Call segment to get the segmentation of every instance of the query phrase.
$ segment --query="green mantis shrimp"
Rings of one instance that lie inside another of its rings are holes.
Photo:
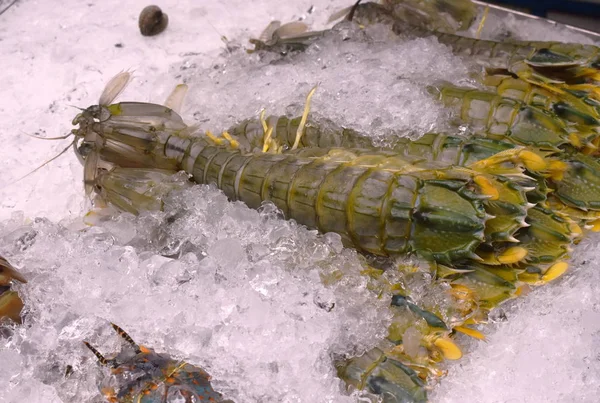
[[[546,200],[552,203],[554,210],[560,209],[585,225],[597,226],[599,216],[597,212],[598,178],[600,174],[600,165],[595,157],[583,154],[569,144],[559,147],[550,140],[556,139],[556,134],[548,131],[549,136],[534,139],[532,146],[515,136],[490,135],[484,132],[469,137],[439,133],[427,133],[417,140],[398,137],[390,148],[404,157],[415,158],[458,166],[473,165],[501,175],[502,166],[517,160],[524,164],[530,178],[535,177],[534,181],[514,177],[510,179],[532,189],[527,192],[529,202],[536,203]],[[260,149],[268,130],[270,141],[285,149],[292,148],[302,117],[292,118],[271,116],[246,120],[227,130],[239,139],[240,143],[249,150]],[[324,118],[317,121],[308,120],[304,128],[304,133],[299,144],[304,147],[375,148],[368,136],[348,128],[341,127]]]
[[[266,200],[272,201],[287,217],[324,232],[338,232],[346,243],[366,252],[385,256],[412,253],[446,261],[470,256],[487,237],[494,239],[495,232],[486,232],[486,222],[492,219],[486,199],[499,200],[507,194],[514,198],[510,203],[521,206],[522,216],[516,219],[506,238],[520,227],[528,205],[522,188],[509,189],[509,185],[482,170],[466,167],[428,166],[423,159],[413,160],[401,157],[398,153],[368,149],[302,148],[284,153],[243,153],[239,148],[239,143],[228,134],[222,139],[217,139],[211,134],[201,137],[189,137],[189,128],[172,110],[138,103],[122,103],[88,108],[73,121],[81,127],[73,132],[80,138],[98,136],[92,141],[85,140],[80,148],[92,147],[92,152],[86,156],[86,180],[89,186],[94,183],[102,191],[101,181],[95,181],[94,165],[98,159],[122,168],[146,168],[187,171],[198,183],[215,183],[230,199],[243,201],[254,209]],[[449,202],[439,210],[435,200],[442,197]],[[509,175],[525,177],[520,168],[515,167]],[[431,231],[446,235],[431,238]],[[471,213],[462,215],[458,212],[463,209]],[[142,110],[151,115],[140,115]]]
[[[443,160],[435,162],[397,150],[376,150],[372,148],[305,147],[302,138],[310,138],[311,125],[307,123],[310,93],[293,142],[287,150],[277,139],[284,133],[274,133],[267,119],[261,118],[262,146],[247,124],[242,135],[225,132],[218,136],[189,127],[175,111],[181,103],[186,88],[178,87],[164,105],[131,102],[111,103],[129,80],[129,73],[122,73],[109,82],[98,104],[85,109],[74,119],[77,153],[83,162],[86,189],[97,194],[102,201],[134,214],[141,210],[161,208],[161,196],[152,192],[168,175],[184,169],[196,183],[214,183],[232,200],[239,200],[256,209],[265,201],[271,201],[289,218],[321,231],[338,233],[346,244],[367,254],[394,257],[413,255],[430,263],[428,273],[434,280],[434,287],[445,294],[449,302],[442,307],[435,303],[415,302],[404,279],[417,274],[406,268],[400,269],[400,278],[374,268],[366,270],[376,295],[393,294],[390,309],[395,311],[395,318],[386,340],[366,355],[338,362],[340,376],[352,387],[365,388],[371,392],[398,399],[406,393],[414,401],[423,401],[425,394],[425,380],[443,374],[436,364],[445,359],[458,359],[463,354],[451,337],[457,331],[480,338],[481,334],[470,326],[485,321],[487,311],[502,301],[518,296],[523,285],[549,282],[565,272],[570,245],[581,235],[581,229],[567,217],[531,203],[527,197],[529,187],[519,183],[535,183],[535,178],[526,174],[525,168],[535,171],[548,168],[544,156],[520,146],[508,147],[488,157],[459,165]],[[351,136],[358,144],[363,140]]]

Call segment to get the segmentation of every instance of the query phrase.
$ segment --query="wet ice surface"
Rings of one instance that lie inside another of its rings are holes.
[[[277,54],[253,55],[237,52],[215,63],[212,69],[202,74],[185,66],[194,65],[193,58],[171,68],[176,77],[182,79],[191,86],[189,104],[186,109],[200,112],[193,115],[203,128],[226,128],[245,118],[258,116],[260,109],[265,108],[269,114],[298,116],[302,114],[304,99],[312,86],[319,84],[312,101],[312,109],[315,115],[325,116],[335,122],[343,122],[344,126],[366,133],[378,143],[383,143],[393,135],[417,137],[428,131],[440,131],[447,127],[449,114],[427,91],[427,85],[443,80],[459,83],[468,81],[466,65],[452,56],[451,51],[433,37],[404,40],[391,34],[387,26],[374,26],[361,31],[355,24],[346,23],[336,26],[335,31],[316,42],[304,52],[283,57]],[[244,83],[238,78],[244,75]]]
[[[135,69],[136,79],[119,100],[162,102],[174,85],[185,79],[191,90],[183,114],[187,122],[218,130],[255,115],[264,107],[271,114],[300,114],[307,91],[318,82],[312,111],[367,131],[378,140],[385,139],[390,131],[424,131],[444,125],[445,113],[427,98],[424,86],[440,79],[461,83],[467,75],[464,64],[431,37],[405,42],[390,38],[377,26],[369,30],[370,42],[343,41],[346,36],[360,39],[361,33],[350,31],[332,35],[303,54],[290,57],[246,55],[241,49],[228,55],[220,36],[225,34],[234,46],[258,35],[271,19],[295,20],[303,17],[318,30],[331,12],[348,5],[346,1],[226,1],[218,2],[166,1],[160,4],[171,20],[165,33],[145,39],[137,31],[137,14],[147,3],[139,1],[86,3],[70,0],[55,8],[49,2],[21,1],[0,17],[0,57],[3,62],[4,83],[0,105],[0,138],[7,147],[0,148],[0,241],[0,250],[31,278],[22,288],[30,314],[25,327],[20,328],[13,339],[0,343],[0,401],[15,402],[99,401],[96,385],[100,375],[95,359],[81,342],[85,338],[106,354],[117,350],[120,342],[107,323],[117,322],[140,343],[201,366],[212,373],[216,387],[239,402],[302,401],[354,401],[344,397],[330,360],[333,354],[363,350],[382,334],[386,317],[378,301],[364,293],[359,260],[351,251],[340,251],[336,239],[320,237],[296,226],[227,202],[218,192],[201,187],[188,192],[175,209],[184,212],[168,225],[163,216],[126,217],[81,232],[77,217],[86,212],[81,181],[82,169],[71,152],[14,186],[6,186],[67,146],[69,142],[44,142],[25,136],[23,132],[51,137],[68,133],[77,110],[68,105],[84,107],[95,103],[106,81],[121,69]],[[433,401],[532,402],[590,401],[599,394],[599,300],[595,242],[576,247],[574,269],[566,279],[535,292],[506,309],[508,321],[484,328],[490,342],[473,344],[471,352],[454,366],[432,397]],[[347,273],[342,284],[324,287],[318,275],[338,269]],[[558,39],[555,32],[541,29],[526,34],[529,39]],[[62,377],[68,364],[76,369],[68,379]],[[179,261],[166,258],[180,251]]]
[[[275,208],[268,205],[259,213],[240,203],[228,203],[224,194],[205,186],[197,186],[176,196],[163,213],[136,217],[123,215],[103,226],[78,231],[41,219],[22,226],[20,217],[0,225],[0,252],[23,270],[30,280],[22,294],[29,311],[24,326],[17,330],[12,340],[0,351],[12,364],[0,370],[0,401],[43,401],[42,389],[31,384],[46,384],[56,389],[56,397],[66,401],[89,401],[98,395],[97,359],[81,344],[85,339],[105,353],[116,351],[120,340],[109,326],[109,321],[119,324],[138,342],[205,368],[214,378],[214,386],[237,402],[331,402],[354,401],[344,395],[332,361],[332,356],[362,352],[384,336],[389,322],[386,309],[389,299],[379,299],[365,289],[365,278],[359,273],[364,267],[354,251],[342,248],[339,236],[322,236],[281,219]],[[65,379],[66,365],[72,365],[74,373]]]
[[[593,33],[589,35],[567,27],[560,24],[554,26],[546,20],[541,19],[529,18],[513,15],[509,15],[502,18],[503,14],[495,10],[491,9],[486,19],[480,36],[482,39],[497,40],[508,39],[528,41],[553,41],[600,45],[600,35]],[[469,30],[470,35],[475,36],[481,20],[481,15]]]
[[[575,402],[596,403],[600,394],[600,383],[598,377],[600,373],[600,294],[598,290],[600,275],[597,259],[599,236],[595,234],[577,247],[572,264],[574,270],[556,284],[540,288],[523,298],[506,305],[496,314],[499,322],[485,327],[489,343],[479,343],[458,363],[449,367],[451,375],[443,380],[431,396],[432,401],[447,403],[462,401],[498,403],[529,402]]]

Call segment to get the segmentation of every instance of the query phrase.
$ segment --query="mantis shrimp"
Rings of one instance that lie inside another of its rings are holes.
[[[484,157],[476,153],[457,164],[442,158],[436,162],[401,150],[333,147],[307,147],[302,144],[304,135],[311,143],[311,125],[307,124],[311,91],[290,148],[278,140],[285,130],[274,134],[274,120],[261,118],[258,122],[263,129],[262,148],[250,126],[217,136],[186,125],[178,113],[186,87],[178,86],[164,105],[129,102],[111,103],[129,80],[129,73],[122,73],[109,82],[98,104],[85,109],[73,120],[76,149],[84,164],[86,190],[97,193],[101,201],[130,212],[161,208],[162,196],[155,191],[162,180],[179,170],[185,170],[196,183],[214,183],[232,200],[239,200],[256,209],[265,201],[273,202],[288,217],[322,232],[338,232],[345,244],[367,254],[394,258],[411,254],[427,262],[436,289],[448,299],[448,304],[416,303],[402,279],[415,275],[414,268],[399,266],[400,279],[389,275],[396,270],[369,269],[365,272],[376,295],[393,295],[390,306],[395,318],[385,341],[363,356],[337,361],[338,372],[351,388],[366,389],[385,398],[407,396],[414,401],[425,400],[425,379],[443,374],[436,364],[445,359],[458,359],[463,354],[451,337],[458,331],[481,339],[481,333],[469,326],[485,322],[488,311],[499,303],[519,295],[523,286],[542,284],[552,281],[566,271],[570,247],[582,234],[580,227],[566,215],[529,201],[528,197],[538,180],[525,171],[544,172],[552,165],[543,153],[521,146],[481,140],[481,144],[495,151]],[[458,147],[459,154],[477,147]],[[362,141],[354,135],[348,135],[358,144]],[[451,150],[452,139],[447,138]]]
[[[94,354],[102,366],[110,368],[111,375],[100,388],[106,399],[110,402],[129,402],[152,403],[167,402],[180,399],[187,402],[200,401],[219,403],[232,403],[212,388],[209,374],[202,369],[193,365],[156,352],[150,348],[137,344],[125,331],[115,324],[111,324],[115,332],[128,344],[120,353],[110,358],[106,358],[94,347],[89,342],[83,342]]]
[[[335,20],[344,17],[362,26],[378,23],[388,25],[394,33],[402,36],[415,37],[435,36],[439,42],[450,47],[455,54],[463,57],[482,67],[490,78],[481,80],[486,84],[494,87],[501,86],[502,82],[498,77],[517,78],[522,81],[550,91],[559,96],[575,110],[594,109],[597,116],[600,99],[598,88],[600,81],[600,49],[593,45],[587,45],[557,42],[527,41],[498,42],[462,36],[455,33],[456,30],[468,28],[474,20],[474,5],[468,0],[420,2],[383,1],[379,4],[374,2],[363,3],[359,0],[353,6],[334,14],[330,20]],[[327,33],[327,31],[310,32],[304,24],[294,23],[272,26],[263,32],[260,39],[250,41],[256,46],[256,50],[284,51],[303,49],[311,43]]]

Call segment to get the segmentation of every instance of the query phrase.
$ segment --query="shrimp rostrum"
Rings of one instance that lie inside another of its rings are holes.
[[[395,317],[387,338],[377,349],[338,365],[340,375],[350,386],[397,399],[409,395],[414,402],[425,399],[424,385],[427,378],[443,374],[435,365],[444,359],[457,359],[463,354],[452,338],[457,331],[480,338],[480,333],[471,326],[485,321],[487,311],[503,301],[518,296],[522,287],[528,284],[543,284],[560,276],[567,268],[566,260],[572,243],[582,232],[566,215],[527,200],[538,179],[525,171],[545,168],[544,157],[518,146],[504,148],[498,153],[458,165],[441,160],[436,162],[398,150],[304,146],[302,140],[305,130],[311,91],[291,147],[284,147],[273,135],[273,126],[263,118],[259,119],[263,130],[262,149],[254,147],[252,137],[224,132],[219,137],[186,125],[176,111],[181,103],[186,88],[179,86],[163,105],[134,102],[111,103],[129,79],[129,73],[122,73],[109,83],[98,104],[90,107],[74,118],[77,152],[84,164],[86,188],[104,202],[134,214],[144,210],[161,208],[163,200],[157,184],[179,170],[185,171],[197,184],[214,184],[232,200],[242,201],[252,209],[271,201],[287,218],[320,231],[339,233],[345,245],[367,254],[394,258],[413,254],[429,264],[425,268],[435,280],[431,288],[447,295],[448,304],[415,302],[409,288],[374,268],[365,271],[376,295],[393,295],[390,305]],[[421,347],[414,349],[403,343],[407,333]],[[414,276],[414,270],[401,270],[401,276]]]

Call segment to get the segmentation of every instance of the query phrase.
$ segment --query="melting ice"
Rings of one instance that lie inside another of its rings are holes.
[[[160,4],[171,20],[166,32],[152,39],[137,34],[137,13],[148,4],[139,0],[126,3],[109,0],[97,3],[65,0],[59,8],[48,2],[21,1],[0,17],[1,56],[4,76],[1,104],[0,137],[6,146],[0,150],[0,251],[30,277],[30,283],[21,287],[29,311],[26,324],[0,343],[0,400],[10,402],[101,401],[96,386],[101,374],[95,359],[81,342],[85,338],[105,353],[117,351],[120,342],[107,322],[119,323],[138,342],[205,368],[213,376],[215,387],[237,402],[340,402],[356,400],[344,395],[331,363],[332,356],[365,350],[384,334],[387,321],[382,303],[364,290],[360,259],[351,251],[342,249],[336,236],[320,236],[290,222],[284,222],[268,207],[259,213],[226,201],[221,193],[207,187],[196,187],[174,196],[166,212],[135,217],[125,215],[96,227],[83,229],[78,218],[86,212],[81,184],[82,169],[71,152],[15,185],[7,186],[68,145],[31,139],[22,132],[50,137],[67,133],[76,111],[68,105],[84,107],[95,103],[107,79],[122,69],[133,68],[137,78],[120,99],[162,102],[175,84],[186,81],[191,89],[183,115],[187,122],[218,131],[259,113],[299,115],[308,89],[319,83],[312,112],[368,133],[378,142],[387,142],[390,135],[410,135],[443,128],[449,116],[428,97],[425,86],[441,79],[458,83],[468,81],[467,66],[431,37],[404,42],[376,26],[364,32],[347,29],[328,36],[302,54],[290,57],[247,55],[240,46],[251,36],[256,37],[271,19],[304,20],[319,30],[331,12],[349,5],[346,0],[281,2],[277,0],[208,2],[200,6],[194,1],[165,1]],[[434,391],[432,401],[529,402],[593,401],[600,393],[599,300],[595,242],[587,241],[576,249],[573,272],[557,284],[537,291],[497,312],[498,323],[488,327],[489,343],[472,343],[469,352]],[[534,32],[508,19],[498,30],[517,30],[530,39],[584,40],[540,27]],[[323,277],[337,270],[344,274],[340,282],[324,285]],[[72,375],[64,377],[68,364],[73,367]],[[229,52],[220,38],[227,36]]]
[[[390,33],[389,27],[377,26],[360,29],[354,24],[347,23],[336,27],[335,31],[316,42],[305,52],[284,57],[275,54],[259,55],[234,54],[213,65],[205,75],[183,67],[192,62],[185,61],[173,71],[175,77],[191,85],[189,111],[199,111],[193,115],[202,126],[208,128],[226,128],[245,118],[258,116],[260,109],[265,108],[269,114],[298,116],[302,114],[304,100],[311,87],[318,85],[312,104],[313,115],[322,116],[367,134],[380,144],[393,135],[419,136],[426,132],[446,128],[449,118],[448,112],[427,92],[427,86],[441,80],[460,82],[468,82],[467,67],[451,55],[450,50],[432,37],[405,41]],[[245,78],[243,82],[239,79],[242,74]]]
[[[495,323],[485,327],[488,342],[475,344],[459,363],[450,366],[450,376],[445,378],[430,397],[433,402],[449,403],[461,401],[491,402],[571,402],[596,403],[600,394],[600,295],[598,288],[600,273],[597,259],[599,234],[595,234],[577,246],[571,264],[573,270],[559,283],[537,289],[523,298],[499,308],[494,315]]]
[[[105,225],[78,230],[40,218],[23,226],[23,216],[17,215],[0,226],[0,252],[22,269],[31,281],[20,289],[29,310],[24,325],[14,330],[14,334],[0,352],[11,365],[0,368],[0,401],[42,401],[45,393],[51,393],[56,401],[89,401],[98,395],[97,359],[81,344],[86,339],[105,353],[117,351],[119,340],[109,326],[111,320],[126,329],[138,342],[205,368],[214,378],[214,386],[237,402],[341,402],[354,400],[344,394],[331,357],[363,351],[386,335],[388,298],[380,299],[366,289],[366,279],[359,273],[365,266],[354,251],[342,248],[340,237],[331,234],[323,236],[282,219],[274,206],[266,205],[259,213],[240,203],[229,203],[222,193],[206,186],[197,186],[173,197],[164,212],[136,217],[123,215]],[[65,378],[67,365],[72,365],[73,373]]]

